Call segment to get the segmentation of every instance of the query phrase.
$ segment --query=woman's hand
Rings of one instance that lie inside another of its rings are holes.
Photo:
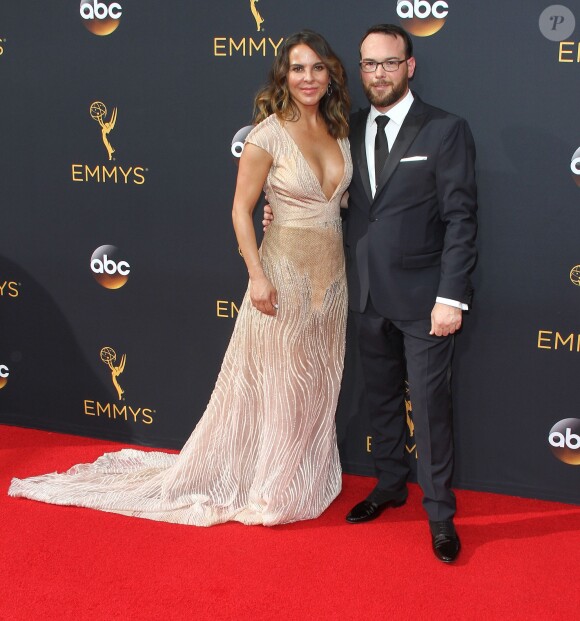
[[[262,221],[263,229],[264,233],[270,225],[274,218],[272,209],[269,203],[264,205],[263,214],[263,219]]]
[[[277,291],[266,277],[267,276],[261,276],[250,280],[250,298],[252,303],[255,308],[266,315],[275,316],[278,307],[277,296]]]

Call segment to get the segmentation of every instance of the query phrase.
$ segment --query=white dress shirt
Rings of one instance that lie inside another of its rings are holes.
[[[365,138],[365,145],[371,190],[374,199],[376,190],[375,167],[375,141],[378,127],[375,121],[376,117],[382,114],[372,105],[367,120]],[[414,100],[413,96],[410,89],[403,99],[390,109],[387,115],[390,120],[385,128],[385,132],[387,139],[390,152],[405,118]]]

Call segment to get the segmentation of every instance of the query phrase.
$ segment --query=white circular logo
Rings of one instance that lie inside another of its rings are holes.
[[[231,152],[233,156],[237,159],[241,157],[244,147],[245,140],[250,132],[253,128],[253,126],[245,126],[236,133],[232,140],[231,148]]]
[[[410,34],[423,37],[430,36],[439,31],[444,25],[449,12],[449,3],[443,0],[430,1],[424,0],[397,0],[397,14],[400,19],[402,25]]]
[[[0,364],[0,389],[4,388],[7,383],[9,375],[9,369],[6,365],[2,364]]]
[[[101,36],[109,35],[117,29],[122,15],[122,5],[118,2],[113,2],[107,3],[96,0],[82,0],[80,4],[80,15],[87,29],[94,34]]]
[[[543,36],[552,41],[562,41],[570,36],[573,32],[575,28],[575,17],[571,10],[562,5],[552,5],[545,9],[541,14],[539,20],[539,27]]]
[[[573,154],[571,162],[570,167],[575,183],[580,187],[580,148]]]
[[[92,255],[90,264],[91,270],[96,281],[102,286],[108,289],[119,289],[127,282],[130,272],[130,264],[124,260],[118,260],[118,250],[115,246],[109,245],[103,245],[95,250]]]
[[[550,431],[549,438],[549,444],[554,455],[562,462],[572,465],[580,465],[580,419],[568,418],[560,421],[554,425]]]

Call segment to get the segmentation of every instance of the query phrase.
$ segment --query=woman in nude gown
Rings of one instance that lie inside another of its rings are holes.
[[[285,40],[266,85],[256,96],[256,126],[249,135],[240,162],[233,208],[234,229],[249,273],[249,283],[213,393],[203,416],[179,455],[128,449],[103,455],[94,463],[77,465],[62,474],[54,473],[11,482],[9,494],[57,504],[81,506],[161,521],[207,526],[232,520],[248,524],[274,525],[320,516],[341,490],[341,475],[334,419],[343,367],[347,300],[339,204],[352,175],[347,123],[349,103],[344,68],[325,40],[315,32],[302,31]],[[258,250],[251,215],[263,188],[275,216]]]

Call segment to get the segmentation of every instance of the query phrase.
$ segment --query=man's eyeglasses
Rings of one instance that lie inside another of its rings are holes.
[[[400,65],[409,59],[397,60],[399,59],[389,59],[382,62],[371,60],[362,60],[359,64],[363,72],[368,73],[375,73],[379,65],[387,72],[393,72],[397,71]]]

